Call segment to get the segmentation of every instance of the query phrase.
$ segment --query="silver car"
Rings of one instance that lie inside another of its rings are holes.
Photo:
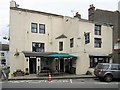
[[[120,64],[110,63],[98,63],[96,67],[95,68],[94,73],[98,78],[108,82],[113,81],[111,80],[116,79],[120,78]]]

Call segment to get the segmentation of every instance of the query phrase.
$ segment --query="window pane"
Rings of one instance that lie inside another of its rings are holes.
[[[45,34],[45,25],[43,24],[39,24],[39,33]]]
[[[95,32],[94,30],[95,34],[96,35],[101,35],[101,25],[96,25],[95,23]]]
[[[2,51],[1,56],[4,56],[4,53]]]
[[[44,52],[44,43],[37,43],[33,42],[32,45],[32,51],[35,52]]]
[[[59,42],[59,51],[63,51],[63,42]]]
[[[101,48],[101,42],[102,44],[101,39],[102,38],[95,38],[94,41],[94,47],[99,48]]]
[[[91,43],[90,42],[90,33],[84,33],[85,39],[85,44]]]
[[[70,47],[71,49],[74,45],[74,39],[72,39],[74,38],[70,39]]]
[[[37,33],[37,23],[31,23],[31,32],[33,33]]]
[[[118,70],[118,65],[112,65],[111,70]]]

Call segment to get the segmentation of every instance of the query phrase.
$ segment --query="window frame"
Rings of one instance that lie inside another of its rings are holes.
[[[98,63],[109,63],[110,61],[110,59],[108,58],[96,57],[90,57],[90,68],[95,68]],[[101,61],[101,59],[102,59],[102,60]]]
[[[32,52],[45,52],[45,43],[32,42]],[[33,45],[33,44],[35,44]],[[34,45],[35,45],[35,46]]]
[[[119,70],[119,65],[111,65],[111,70]]]
[[[36,23],[31,23],[31,32],[34,33],[38,33],[38,24]],[[36,27],[33,27],[34,24]]]
[[[59,44],[59,51],[63,51],[63,41],[60,41]]]
[[[5,53],[3,52],[1,52],[1,56],[5,56]]]
[[[41,34],[45,34],[45,24],[39,24],[39,33]],[[43,26],[44,28],[44,29],[40,27]],[[42,31],[42,32],[41,33],[41,31]]]
[[[90,42],[90,33],[84,33],[85,39],[85,44],[91,43]]]
[[[94,34],[97,35],[101,35],[101,27],[103,26],[95,24]]]
[[[74,46],[74,38],[71,38],[70,41],[70,48],[73,48]]]
[[[101,48],[102,44],[102,39],[100,38],[94,38],[94,47],[97,48]]]

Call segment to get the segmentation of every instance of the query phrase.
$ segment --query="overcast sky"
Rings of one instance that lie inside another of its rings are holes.
[[[114,11],[118,10],[118,3],[120,0],[15,0],[18,5],[19,3],[19,8],[23,8],[35,10],[46,12],[57,14],[63,15],[64,16],[68,16],[72,17],[75,13],[75,12],[79,12],[80,13],[82,18],[87,19],[88,17],[88,9],[90,4],[95,4],[93,5],[97,8],[95,9],[101,9],[105,10]],[[8,36],[8,33],[7,33],[9,29],[9,4],[10,6],[9,2],[12,0],[0,0],[0,41],[4,41],[6,40],[2,40],[3,35],[4,36]],[[73,12],[70,11],[72,10]]]

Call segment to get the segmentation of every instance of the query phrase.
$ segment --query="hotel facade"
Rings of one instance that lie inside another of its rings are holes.
[[[17,6],[15,1],[11,1],[10,6],[10,41],[9,46],[10,52],[10,77],[12,77],[13,73],[17,71],[18,70],[24,71],[25,73],[32,74],[38,74],[42,71],[40,70],[49,69],[53,71],[57,71],[67,73],[80,74],[78,75],[85,74],[88,70],[93,70],[97,63],[106,62],[112,62],[111,56],[112,52],[112,28],[108,26],[99,24],[100,23],[93,23],[87,20],[82,19],[76,15],[76,17],[71,17],[54,14],[38,11],[20,8],[18,7]]]

